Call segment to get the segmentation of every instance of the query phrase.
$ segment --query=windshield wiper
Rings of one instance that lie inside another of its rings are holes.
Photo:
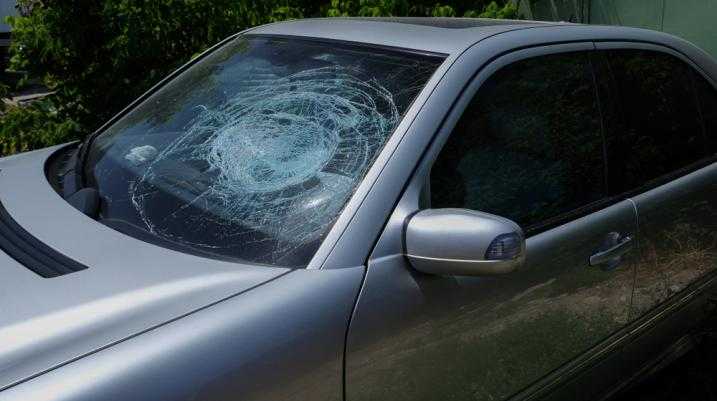
[[[85,187],[82,178],[83,173],[82,169],[84,164],[81,156],[83,147],[81,145],[76,147],[67,154],[65,161],[60,169],[57,173],[57,179],[61,181],[61,196],[74,207],[86,215],[94,219],[98,218],[100,206],[100,198],[97,189],[90,187]]]
[[[75,174],[77,175],[79,181],[79,185],[78,189],[83,187],[86,185],[86,181],[84,178],[84,167],[85,167],[88,150],[94,134],[90,134],[82,141],[80,143],[75,154],[74,167]]]
[[[94,219],[99,218],[100,200],[99,192],[94,188],[83,188],[66,198],[66,201],[84,214]]]

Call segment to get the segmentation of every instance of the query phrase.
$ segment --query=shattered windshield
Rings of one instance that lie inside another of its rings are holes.
[[[100,222],[145,241],[186,252],[247,262],[285,266],[305,266],[405,112],[442,60],[438,56],[341,43],[259,36],[242,36],[228,43],[178,76],[92,141],[85,170],[86,182],[99,190],[101,201]]]

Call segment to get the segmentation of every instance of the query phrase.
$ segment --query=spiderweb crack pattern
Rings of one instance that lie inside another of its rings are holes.
[[[400,116],[392,94],[374,79],[361,79],[361,71],[350,67],[332,66],[306,70],[283,77],[248,79],[239,92],[214,110],[205,108],[189,123],[185,132],[161,151],[150,163],[130,190],[133,205],[150,232],[174,241],[209,247],[213,240],[201,245],[185,236],[179,237],[166,225],[180,217],[197,232],[213,227],[213,232],[191,237],[228,238],[252,231],[263,234],[255,236],[257,241],[275,241],[266,260],[270,262],[319,237],[328,228],[347,200],[356,181],[361,178]],[[163,215],[150,213],[159,188],[182,200],[180,207]],[[165,165],[176,162],[186,170],[199,169],[200,173],[179,179],[167,179]]]

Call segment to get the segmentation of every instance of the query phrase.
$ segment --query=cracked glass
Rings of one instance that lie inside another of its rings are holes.
[[[85,168],[86,181],[101,193],[100,221],[117,230],[157,245],[200,255],[252,263],[299,267],[307,264],[407,109],[443,59],[434,55],[354,44],[247,35],[229,42],[175,78],[126,115],[93,141]]]

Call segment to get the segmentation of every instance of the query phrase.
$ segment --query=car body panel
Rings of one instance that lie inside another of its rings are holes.
[[[665,362],[664,351],[685,339],[699,339],[700,329],[714,319],[714,295],[717,290],[717,275],[712,272],[678,294],[602,342],[589,351],[536,382],[516,395],[510,400],[607,400],[625,388],[645,378],[655,366]]]
[[[608,273],[586,264],[592,248],[602,240],[605,233],[614,230],[629,232],[635,228],[634,208],[626,201],[587,217],[528,239],[524,269],[499,277],[442,277],[416,273],[400,253],[373,259],[352,320],[347,345],[347,400],[419,400],[452,399],[491,400],[506,399],[592,347],[628,323],[635,257],[626,258],[617,270]]]
[[[430,278],[413,274],[410,276],[405,273],[406,266],[400,267],[396,266],[405,262],[400,256],[395,254],[397,249],[401,249],[401,236],[397,234],[403,229],[403,220],[391,217],[388,221],[383,236],[387,236],[388,231],[393,229],[393,243],[381,240],[376,246],[368,272],[366,282],[362,291],[347,346],[347,399],[366,399],[376,395],[372,390],[380,389],[390,389],[398,383],[407,387],[401,389],[409,393],[409,398],[421,397],[421,393],[411,392],[429,383],[441,388],[444,383],[432,383],[434,378],[426,374],[421,379],[411,382],[401,382],[407,377],[397,377],[403,372],[397,371],[398,366],[415,367],[425,373],[433,369],[450,369],[445,367],[464,356],[460,352],[469,352],[465,347],[444,360],[440,360],[440,354],[434,354],[434,359],[415,360],[405,363],[398,363],[396,359],[405,358],[412,353],[419,354],[424,346],[429,351],[433,345],[428,339],[433,338],[440,342],[445,333],[441,334],[439,330],[450,330],[434,324],[426,311],[417,306],[429,303],[432,298],[439,306],[434,311],[438,316],[445,315],[466,305],[459,302],[449,307],[436,300],[443,294],[446,304],[457,296],[460,285],[450,289],[427,291],[416,283]],[[582,40],[607,43],[618,39],[635,41],[631,44],[639,47],[641,43],[662,43],[689,60],[707,77],[715,77],[715,64],[701,51],[679,39],[642,30],[608,27],[561,26],[508,32],[485,40],[478,45],[483,52],[477,51],[473,64],[478,68],[491,60],[491,45],[495,43],[497,47],[492,55],[497,56],[509,49],[498,45],[514,39],[525,46],[537,46],[570,41]],[[600,396],[597,390],[603,391],[625,379],[625,373],[631,370],[625,369],[619,374],[608,374],[601,376],[599,380],[592,379],[584,372],[589,365],[583,358],[579,369],[575,369],[575,365],[568,364],[564,367],[576,370],[558,369],[556,375],[551,377],[552,382],[544,382],[543,385],[553,385],[559,382],[565,385],[561,394],[576,394],[580,387],[592,382],[594,392],[581,395],[587,398]],[[390,212],[391,201],[384,199],[390,187],[396,188],[394,174],[392,183],[378,181],[374,187],[376,201],[369,195],[366,199],[366,213],[370,213],[374,216],[378,213]],[[661,339],[659,335],[676,332],[673,322],[671,326],[665,326],[663,334],[658,330],[652,330],[653,338],[649,341],[641,341],[642,347],[633,346],[632,351],[647,357],[648,344],[668,345],[667,336]],[[397,159],[389,161],[387,168],[397,174],[402,166],[411,166],[412,159],[399,159],[401,148],[396,151]],[[401,338],[406,327],[413,327],[415,331],[425,331],[412,343]],[[589,350],[586,355],[599,355],[601,350],[610,349],[614,353],[616,348],[608,348],[614,341],[610,342],[606,341]],[[629,332],[626,326],[625,331],[614,334],[623,341],[642,333],[638,330]],[[523,398],[535,396],[544,388],[534,387],[527,392],[520,393]],[[457,60],[451,72],[460,67],[462,62],[472,56],[470,48],[461,59]],[[609,364],[595,365],[595,369],[603,369],[605,373],[615,370],[616,365]],[[412,134],[415,138],[428,136],[426,132],[420,133],[410,130],[407,138]],[[403,294],[389,296],[383,295],[386,299],[378,300],[374,291],[381,294],[385,288],[385,294]],[[365,379],[383,383],[385,385],[367,386]],[[414,205],[403,213],[404,219],[416,210]],[[638,361],[632,358],[630,366],[634,369],[645,360]],[[360,316],[363,312],[361,306],[362,301],[367,304],[366,316]],[[582,380],[578,380],[572,375],[578,372],[585,373]],[[373,376],[365,373],[371,370],[376,370],[384,373]],[[453,383],[455,388],[468,384],[469,380],[464,380],[459,384]],[[447,325],[459,325],[456,320],[446,319]],[[436,374],[436,378],[453,378],[451,374],[446,375]],[[638,322],[633,321],[629,327],[641,327],[647,330],[646,326],[638,326]],[[485,372],[475,372],[475,378],[490,374]],[[398,335],[393,341],[385,339],[392,333]],[[637,251],[633,251],[633,261],[639,259]],[[450,126],[455,122],[448,119],[443,124]],[[619,364],[625,361],[615,362],[621,358],[617,356],[611,362]],[[625,276],[622,284],[627,284],[631,279]],[[415,150],[411,149],[406,156],[413,156]],[[404,174],[409,175],[411,170],[405,167]],[[714,196],[714,188],[705,190]],[[464,105],[459,101],[454,107],[459,108]],[[714,182],[714,178],[710,176],[705,182]],[[440,278],[431,278],[434,283],[440,282]],[[531,330],[525,330],[526,337],[531,335]],[[390,317],[380,317],[382,313],[390,314]],[[590,360],[590,364],[595,363],[602,359]],[[638,318],[638,314],[631,316],[631,320]],[[410,184],[405,191],[412,191]],[[521,367],[515,366],[516,374]],[[351,235],[351,231],[347,231],[345,235]],[[354,338],[354,330],[359,331]],[[372,284],[377,287],[371,291]],[[445,134],[438,133],[438,138]],[[691,180],[688,176],[683,180]],[[399,202],[398,209],[403,206]],[[394,393],[388,397],[396,397]],[[410,375],[410,368],[406,374]],[[696,174],[708,174],[704,172]]]
[[[639,246],[641,255],[636,275],[635,292],[633,300],[634,312],[637,316],[645,314],[717,267],[717,167],[713,156],[666,177],[656,178],[656,183],[645,188],[631,198],[635,204],[638,214],[640,237]],[[597,49],[601,51],[616,49],[638,49],[669,54],[700,71],[699,67],[683,54],[666,47],[650,44],[639,44],[620,42],[598,43]],[[707,135],[717,135],[708,131]]]
[[[191,400],[215,401],[246,400],[279,401],[293,400],[342,401],[343,361],[344,340],[349,317],[365,271],[364,266],[334,270],[299,269],[252,290],[146,332],[78,360],[0,393],[2,401],[30,401],[159,400],[168,401]]]
[[[713,164],[669,183],[634,197],[639,220],[641,259],[636,277],[635,300],[636,313],[643,314],[684,289],[717,267],[717,164]]]
[[[369,260],[367,277],[360,295],[347,341],[347,400],[396,399],[505,399],[596,345],[603,339],[628,324],[636,254],[634,250],[625,257],[615,271],[603,271],[587,262],[609,232],[618,232],[633,237],[637,231],[636,213],[632,203],[626,200],[527,239],[525,266],[518,271],[504,276],[475,278],[431,276],[415,272],[403,255],[404,249],[402,242],[405,221],[421,207],[421,195],[432,163],[463,110],[483,82],[497,70],[518,60],[548,54],[594,50],[593,42],[541,46],[517,51],[498,58],[480,71],[465,91],[424,157],[399,202]]]
[[[375,45],[402,48],[449,54],[460,54],[463,50],[486,37],[516,29],[538,26],[552,25],[555,23],[517,21],[513,24],[500,23],[492,24],[486,19],[486,25],[468,28],[449,29],[432,26],[398,22],[398,30],[396,20],[400,22],[401,18],[393,18],[391,22],[367,18],[325,18],[296,20],[274,24],[265,25],[252,29],[251,34],[263,34],[297,36],[304,36],[325,39],[366,43]]]
[[[58,147],[0,159],[0,201],[12,217],[29,233],[47,245],[67,256],[86,265],[88,269],[55,278],[42,278],[0,251],[0,389],[157,325],[182,316],[206,305],[247,290],[288,272],[290,270],[258,266],[248,266],[197,257],[158,247],[122,234],[96,222],[73,208],[52,189],[44,175],[44,162]]]

